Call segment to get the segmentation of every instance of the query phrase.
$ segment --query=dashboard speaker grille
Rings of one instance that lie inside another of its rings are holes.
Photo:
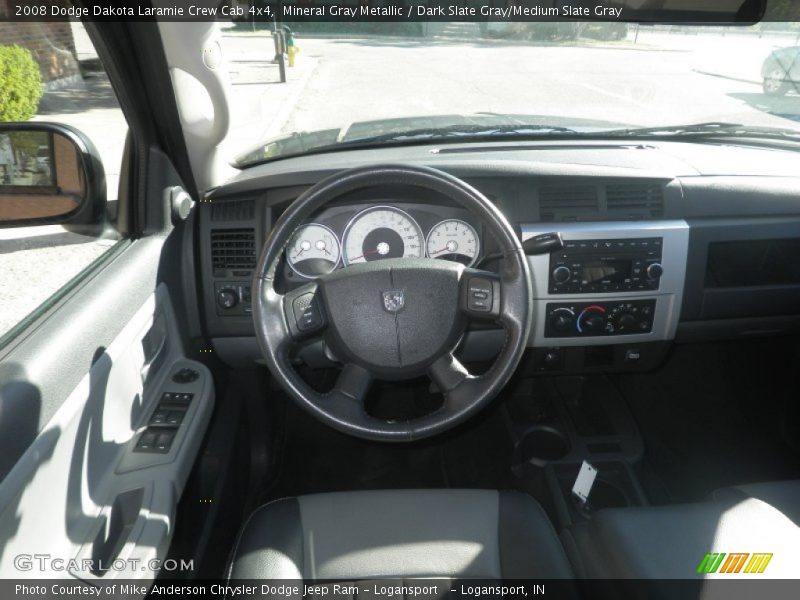
[[[540,221],[578,221],[596,218],[598,213],[598,205],[597,188],[593,185],[579,185],[575,186],[544,186],[539,189]]]
[[[664,212],[663,197],[663,189],[660,183],[643,182],[645,183],[633,183],[609,184],[606,188],[607,210],[609,216],[615,219],[624,220],[649,219],[662,217]]]
[[[215,229],[211,231],[211,250],[213,269],[253,269],[256,263],[255,244],[255,233],[253,228],[240,228],[238,229]]]

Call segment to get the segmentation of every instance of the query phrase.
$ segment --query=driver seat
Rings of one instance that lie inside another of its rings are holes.
[[[431,577],[496,579],[573,578],[570,565],[553,527],[541,506],[528,496],[513,491],[440,489],[436,490],[389,490],[324,493],[277,500],[259,507],[246,521],[235,545],[228,575],[230,579],[310,579],[334,581],[385,578],[415,578]]]

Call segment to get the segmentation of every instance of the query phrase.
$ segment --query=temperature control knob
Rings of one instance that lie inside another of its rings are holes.
[[[648,265],[646,271],[648,278],[652,280],[657,280],[662,276],[663,272],[663,266],[659,263],[655,262]]]
[[[576,324],[577,329],[580,333],[591,334],[601,334],[605,328],[607,321],[605,308],[601,306],[593,305],[584,309],[578,317]]]
[[[557,283],[566,283],[571,279],[572,273],[568,267],[562,265],[557,267],[553,270],[552,275],[553,280]]]

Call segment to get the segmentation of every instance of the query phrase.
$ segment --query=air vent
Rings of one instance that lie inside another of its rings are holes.
[[[644,182],[642,183],[631,183],[609,184],[606,189],[607,209],[609,217],[616,220],[635,220],[659,218],[663,216],[664,209],[663,202],[663,188],[661,184],[656,182]]]
[[[212,261],[214,270],[221,269],[254,269],[256,260],[255,249],[255,234],[253,228],[243,228],[239,229],[216,229],[211,231],[211,247]]]
[[[254,219],[254,203],[251,199],[241,201],[232,201],[212,203],[211,208],[211,220],[216,222],[233,221],[246,221]]]
[[[540,221],[552,221],[559,222],[589,220],[597,217],[598,212],[597,189],[592,185],[581,185],[577,186],[544,186],[539,189]]]

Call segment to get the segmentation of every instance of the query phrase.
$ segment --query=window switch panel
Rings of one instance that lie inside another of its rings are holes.
[[[134,449],[134,452],[141,453],[156,453],[165,454],[169,452],[178,430],[176,427],[148,427],[140,436]]]

